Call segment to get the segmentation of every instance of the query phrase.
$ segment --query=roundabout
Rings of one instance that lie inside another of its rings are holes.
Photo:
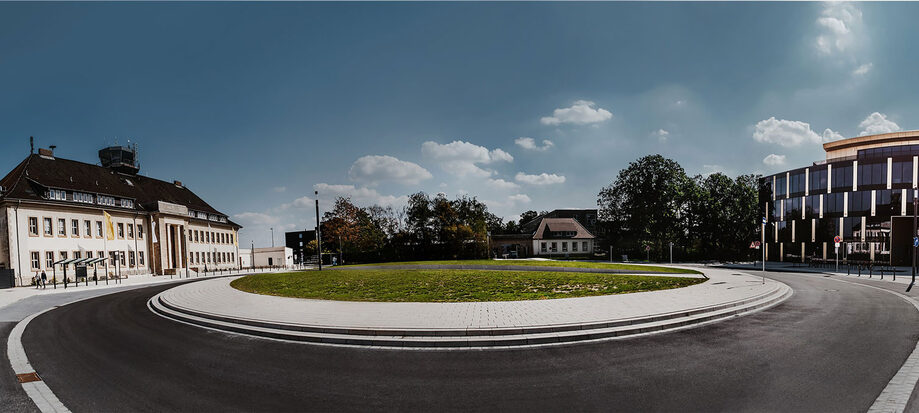
[[[779,304],[793,293],[784,283],[721,269],[705,269],[706,281],[701,274],[684,273],[682,279],[671,272],[641,277],[615,274],[550,273],[529,269],[516,271],[517,277],[543,285],[554,279],[559,284],[569,285],[573,276],[627,285],[688,286],[653,291],[553,299],[465,302],[372,302],[307,299],[248,293],[234,287],[248,279],[215,279],[184,285],[163,291],[150,299],[148,305],[153,312],[168,319],[215,330],[305,343],[413,349],[447,349],[531,347],[623,338],[688,328],[736,317]],[[274,287],[274,291],[299,291],[296,282],[320,276],[313,271],[292,276],[281,274],[259,275],[256,282],[243,287]],[[308,288],[308,293],[314,295],[319,291],[339,291],[343,275],[346,284],[356,283],[362,274],[354,271],[325,271],[335,282],[322,278],[312,283],[330,288]],[[450,291],[468,284],[469,278],[488,281],[514,279],[511,274],[462,270],[459,283],[448,283],[442,288]],[[430,283],[429,272],[418,274],[405,270],[394,270],[397,274],[409,272],[407,290],[412,291],[418,278]],[[370,273],[370,277],[379,276],[390,285],[392,274]]]

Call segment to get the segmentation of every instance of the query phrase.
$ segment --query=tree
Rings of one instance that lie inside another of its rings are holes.
[[[520,217],[518,225],[522,226],[524,224],[534,219],[540,214],[533,210],[528,210],[520,215]]]
[[[661,257],[666,243],[672,240],[682,241],[685,235],[683,215],[686,208],[686,195],[692,183],[681,166],[674,161],[658,155],[649,155],[630,163],[628,167],[620,171],[616,179],[599,193],[600,218],[608,223],[608,242],[631,254],[643,253],[642,247],[648,245],[652,247],[652,254]]]

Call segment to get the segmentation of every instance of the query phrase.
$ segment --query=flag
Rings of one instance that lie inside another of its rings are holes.
[[[154,243],[158,243],[157,237],[156,234],[157,232],[156,227],[156,223],[155,221],[151,221],[152,225],[152,232],[151,230],[152,242]]]
[[[105,227],[106,232],[105,236],[107,240],[115,240],[114,234],[114,230],[111,215],[104,211]]]

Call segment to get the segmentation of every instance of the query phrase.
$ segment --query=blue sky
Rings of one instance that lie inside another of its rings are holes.
[[[29,135],[41,146],[58,145],[57,155],[95,163],[98,148],[113,143],[137,142],[144,174],[166,180],[179,179],[217,208],[245,226],[240,241],[268,245],[270,226],[281,243],[283,230],[313,227],[312,192],[320,189],[322,201],[348,194],[358,203],[400,206],[406,195],[419,190],[453,196],[465,193],[486,201],[492,211],[511,220],[525,210],[596,206],[596,194],[631,160],[655,152],[677,160],[690,173],[768,173],[807,164],[823,157],[821,142],[862,134],[917,128],[917,24],[918,4],[724,3],[228,3],[0,3],[0,164],[10,169],[27,155]]]

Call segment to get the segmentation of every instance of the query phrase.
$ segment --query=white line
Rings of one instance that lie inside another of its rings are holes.
[[[31,315],[21,321],[14,327],[9,336],[7,345],[8,351],[8,357],[15,374],[23,374],[35,372],[28,359],[21,341],[22,335],[25,329],[31,320],[42,314],[57,307],[53,307]],[[33,401],[41,412],[45,413],[52,412],[71,412],[60,401],[43,380],[21,384],[26,393]]]

